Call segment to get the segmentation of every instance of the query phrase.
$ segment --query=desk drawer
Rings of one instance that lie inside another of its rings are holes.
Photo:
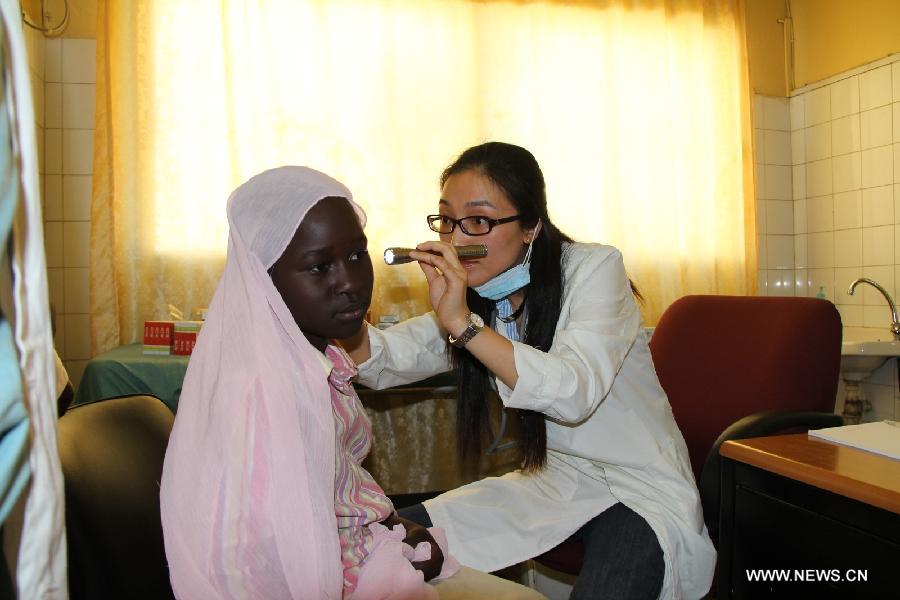
[[[896,577],[900,558],[900,516],[745,464],[726,461],[727,465],[723,480],[722,532],[720,540],[720,598],[757,598],[761,597],[874,598],[897,597],[900,586]],[[792,581],[768,582],[751,581],[747,569],[760,570],[788,570]],[[866,581],[835,581],[849,576]]]

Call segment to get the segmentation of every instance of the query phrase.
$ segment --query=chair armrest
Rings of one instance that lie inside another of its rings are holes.
[[[842,425],[842,417],[836,414],[813,411],[768,410],[758,412],[747,416],[735,422],[723,431],[714,443],[715,455],[718,456],[718,450],[722,443],[728,440],[740,439],[772,435],[788,429],[799,428],[815,429]]]
[[[702,469],[699,488],[706,523],[713,542],[717,544],[720,495],[720,482],[721,460],[719,450],[724,441],[771,435],[796,428],[816,429],[843,425],[843,421],[840,415],[815,411],[766,410],[749,415],[737,421],[724,430],[715,441],[707,456]]]

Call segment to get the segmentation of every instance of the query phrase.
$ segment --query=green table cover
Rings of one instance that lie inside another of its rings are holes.
[[[158,397],[175,413],[190,356],[176,356],[144,355],[142,342],[118,347],[97,356],[88,362],[75,395],[73,406],[116,397],[139,394],[148,394]]]
[[[141,342],[115,348],[92,359],[87,364],[73,401],[72,406],[128,395],[147,394],[159,397],[174,413],[177,408],[183,381],[190,357],[171,355],[165,356],[144,354]],[[451,373],[446,373],[412,384],[393,389],[416,390],[437,388],[443,390],[455,385],[455,376]],[[357,389],[366,390],[364,386],[356,385]]]

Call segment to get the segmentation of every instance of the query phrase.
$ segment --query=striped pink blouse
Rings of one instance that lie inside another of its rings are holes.
[[[335,425],[335,511],[342,556],[344,579],[344,596],[349,595],[356,587],[361,565],[371,549],[372,535],[367,528],[368,524],[385,520],[393,511],[393,505],[384,492],[362,465],[371,447],[372,437],[371,424],[351,382],[357,371],[355,364],[342,348],[330,344],[326,349],[328,375]]]

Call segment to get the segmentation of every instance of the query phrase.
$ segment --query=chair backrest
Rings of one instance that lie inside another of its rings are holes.
[[[159,484],[168,439],[175,417],[162,401],[152,396],[131,396],[100,401],[71,408],[59,419],[58,442],[65,487],[70,594],[72,598],[112,599],[173,598],[165,556],[160,515]]]
[[[707,454],[719,435],[734,422],[753,413],[773,409],[833,412],[838,381],[842,328],[839,314],[831,302],[812,298],[712,296],[696,295],[678,299],[663,314],[650,340],[650,348],[660,382],[668,397],[676,420],[685,438],[694,472],[698,483]]]

